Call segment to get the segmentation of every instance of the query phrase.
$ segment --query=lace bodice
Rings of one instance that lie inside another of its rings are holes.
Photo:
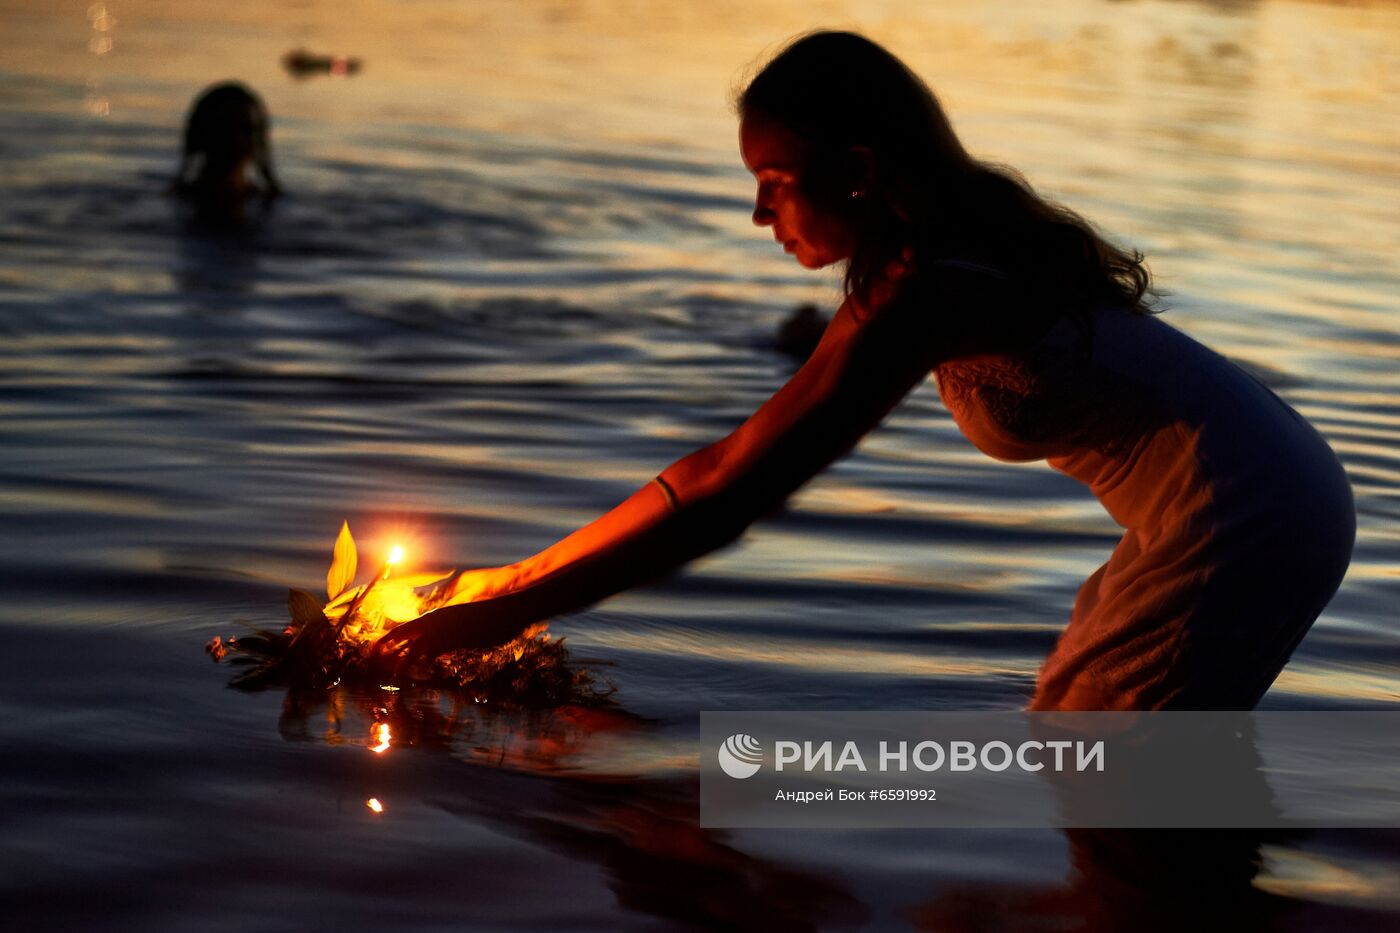
[[[1095,358],[1093,328],[1089,323],[1067,318],[1059,322],[1031,348],[1009,354],[974,356],[942,362],[934,371],[941,397],[963,433],[982,451],[1000,460],[1020,461],[1065,456],[1090,449],[1109,456],[1130,447],[1163,417],[1150,392],[1129,375],[1117,372]]]

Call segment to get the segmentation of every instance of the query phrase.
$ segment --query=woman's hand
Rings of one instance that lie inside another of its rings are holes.
[[[416,667],[429,663],[446,652],[466,650],[487,650],[508,642],[526,628],[533,620],[527,619],[518,624],[504,619],[499,600],[485,600],[481,602],[447,606],[428,613],[412,621],[400,625],[381,636],[372,649],[369,660],[370,670],[394,680],[408,674]]]
[[[435,592],[431,609],[483,600],[501,595],[512,590],[520,583],[520,565],[513,564],[499,567],[482,568],[462,571],[452,578],[446,586]]]

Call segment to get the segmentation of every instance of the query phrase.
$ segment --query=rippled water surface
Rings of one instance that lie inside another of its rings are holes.
[[[402,538],[420,562],[479,567],[518,559],[596,516],[677,457],[733,428],[793,371],[773,335],[796,303],[835,304],[836,281],[798,269],[747,218],[752,186],[736,155],[728,92],[763,51],[813,25],[858,26],[904,55],[937,89],[972,150],[1009,164],[1150,257],[1172,323],[1248,366],[1319,427],[1347,465],[1360,510],[1356,556],[1343,588],[1264,702],[1270,709],[1400,706],[1395,607],[1400,588],[1400,263],[1400,11],[1394,4],[837,2],[304,2],[51,4],[0,0],[0,552],[5,899],[35,928],[164,930],[765,928],[1039,929],[1071,871],[1067,840],[1057,833],[713,833],[696,827],[694,734],[699,709],[965,709],[1021,707],[1082,579],[1112,550],[1118,530],[1083,488],[1041,465],[998,465],[965,443],[928,384],[860,448],[733,547],[665,583],[624,595],[550,628],[617,688],[615,709],[501,713],[446,695],[236,693],[200,650],[210,636],[283,621],[286,586],[318,587],[342,519],[373,555]],[[258,225],[236,235],[192,231],[167,195],[184,111],[201,86],[232,76],[258,87],[272,112],[275,162],[290,194]],[[1260,887],[1291,900],[1296,929],[1381,929],[1400,921],[1400,837],[1353,831],[1269,843]],[[278,58],[293,47],[362,57],[359,75],[292,80]],[[384,709],[398,726],[397,748],[372,756],[370,722]]]

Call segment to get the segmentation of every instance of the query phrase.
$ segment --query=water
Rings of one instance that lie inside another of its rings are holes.
[[[701,8],[629,3],[264,2],[107,2],[105,10],[0,0],[7,44],[0,70],[0,527],[5,898],[24,929],[546,929],[803,928],[1052,929],[1057,908],[1082,917],[1066,837],[1052,833],[712,833],[696,827],[693,736],[698,709],[993,709],[1022,707],[1079,583],[1116,543],[1115,527],[1079,486],[1039,465],[997,465],[967,446],[927,385],[862,446],[744,540],[671,581],[624,595],[550,628],[618,688],[616,710],[502,714],[443,695],[236,693],[200,650],[211,636],[283,621],[286,586],[318,587],[343,518],[372,555],[401,538],[420,562],[482,567],[528,555],[609,507],[674,459],[732,429],[792,372],[772,335],[795,303],[834,304],[836,281],[800,271],[753,227],[726,94],[763,50],[814,24],[852,24],[889,43],[935,85],[973,151],[1005,161],[1147,254],[1169,296],[1168,320],[1250,367],[1320,428],[1348,466],[1360,514],[1356,556],[1344,586],[1265,701],[1266,708],[1379,708],[1400,705],[1393,607],[1400,573],[1400,339],[1394,321],[1400,215],[1400,9],[1381,4],[1205,3],[712,3]],[[273,114],[275,163],[291,195],[249,233],[191,236],[168,196],[184,111],[201,86],[234,75],[258,88]],[[1286,929],[1380,929],[1400,922],[1400,838],[1377,830],[1269,841],[1260,887],[1297,905]],[[362,74],[291,80],[277,59],[296,46],[363,57]],[[370,723],[388,708],[398,747],[373,756]]]

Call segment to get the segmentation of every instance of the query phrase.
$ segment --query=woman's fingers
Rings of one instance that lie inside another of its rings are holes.
[[[420,658],[424,648],[423,642],[424,634],[423,627],[416,621],[403,624],[380,637],[373,647],[369,660],[371,669],[379,674],[398,678],[410,669]]]
[[[370,660],[371,669],[400,676],[409,673],[415,665],[430,662],[445,652],[460,650],[486,650],[507,642],[518,635],[525,626],[502,618],[498,609],[493,615],[487,602],[454,605],[440,608],[399,626],[381,636],[372,649]]]

